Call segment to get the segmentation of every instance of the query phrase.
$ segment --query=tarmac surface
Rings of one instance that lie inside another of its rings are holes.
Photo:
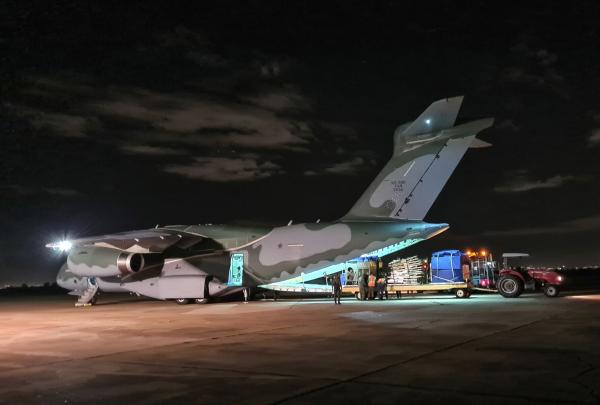
[[[339,403],[466,404],[561,404],[600,403],[600,293],[590,293],[550,299],[540,294],[525,295],[515,300],[493,295],[475,295],[467,300],[445,295],[432,295],[363,303],[347,297],[339,306],[326,299],[239,302],[179,306],[172,302],[146,301],[125,296],[103,295],[95,307],[73,308],[74,297],[0,297],[0,404],[224,403],[267,404]]]

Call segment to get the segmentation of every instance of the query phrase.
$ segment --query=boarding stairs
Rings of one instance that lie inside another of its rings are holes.
[[[87,283],[88,285],[86,289],[82,291],[73,291],[74,295],[78,295],[79,297],[75,305],[77,307],[91,306],[95,303],[98,293],[99,287],[94,277],[89,277]]]

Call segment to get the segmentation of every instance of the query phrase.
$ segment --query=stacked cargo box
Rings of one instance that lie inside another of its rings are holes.
[[[425,282],[425,274],[422,263],[422,260],[415,256],[412,257],[397,259],[389,263],[390,273],[387,280],[388,284],[415,285],[421,284]]]

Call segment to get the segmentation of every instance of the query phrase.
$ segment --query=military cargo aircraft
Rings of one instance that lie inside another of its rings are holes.
[[[211,298],[220,297],[253,287],[281,290],[287,285],[311,280],[340,272],[348,261],[361,256],[384,256],[434,236],[448,229],[447,223],[426,223],[423,219],[468,148],[490,146],[475,135],[494,124],[492,117],[454,125],[463,100],[462,96],[439,100],[430,105],[415,121],[399,126],[395,131],[392,157],[348,213],[336,221],[293,224],[272,228],[227,226],[223,225],[177,225],[50,243],[46,247],[69,252],[66,261],[57,275],[57,284],[79,297],[78,305],[94,304],[98,292],[130,292],[161,300],[174,300],[181,304],[193,302],[204,303]]]

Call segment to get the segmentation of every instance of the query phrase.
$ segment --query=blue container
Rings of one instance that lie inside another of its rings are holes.
[[[432,284],[453,283],[457,283],[464,282],[461,265],[461,260],[464,255],[465,254],[458,250],[445,250],[443,251],[439,251],[432,254],[430,265],[431,265],[431,280]]]

